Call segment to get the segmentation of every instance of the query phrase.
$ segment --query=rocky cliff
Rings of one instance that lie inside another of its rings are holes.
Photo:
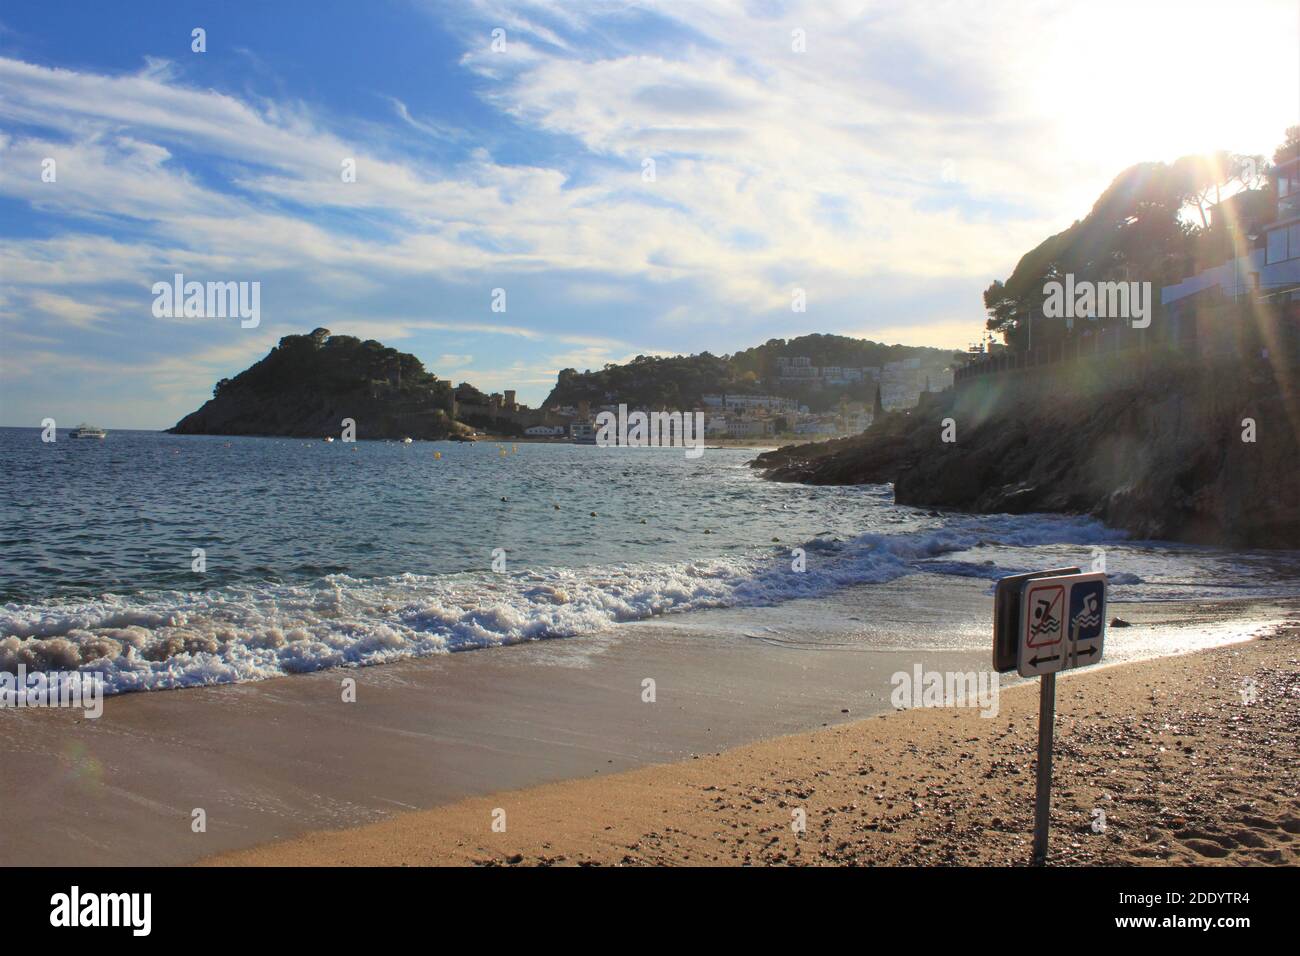
[[[232,379],[224,379],[215,386],[213,398],[168,430],[175,434],[340,436],[344,419],[353,419],[357,439],[402,438],[438,439],[461,436],[469,430],[453,419],[454,404],[451,385],[426,370],[415,356],[350,336],[333,336],[324,328],[307,335],[287,336],[263,359]]]
[[[990,513],[1043,511],[1086,513],[1145,538],[1241,546],[1300,548],[1300,398],[1292,367],[1276,367],[1265,361],[1208,368],[1166,365],[1147,360],[1100,377],[1092,369],[1046,370],[1035,376],[993,376],[935,396],[907,413],[891,413],[861,436],[833,442],[787,447],[759,457],[754,463],[771,479],[819,484],[894,483],[896,500],[903,504]]]

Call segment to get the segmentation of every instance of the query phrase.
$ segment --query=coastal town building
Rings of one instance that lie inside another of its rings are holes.
[[[706,409],[746,410],[763,409],[768,411],[787,412],[800,410],[798,400],[769,395],[717,394],[705,394],[701,400]]]
[[[1241,217],[1240,193],[1219,203],[1212,211],[1215,220],[1228,230],[1231,240],[1223,259],[1160,289],[1160,307],[1150,327],[1133,328],[1124,323],[1073,337],[1067,341],[1016,351],[991,341],[986,350],[972,350],[971,361],[956,373],[959,388],[989,375],[1053,375],[1057,363],[1084,362],[1095,365],[1094,380],[1141,376],[1143,354],[1151,352],[1166,360],[1193,358],[1202,363],[1235,358],[1258,362],[1300,352],[1300,156],[1278,162],[1271,170],[1273,204],[1252,220]]]
[[[819,388],[823,386],[842,386],[854,384],[869,380],[874,381],[880,370],[872,367],[813,366],[810,357],[805,356],[778,356],[777,361],[777,383],[788,385],[804,384]]]
[[[603,402],[580,401],[550,408],[550,414],[566,428],[565,435],[576,443],[593,441],[596,418],[602,413],[635,413],[702,414],[704,436],[716,439],[760,439],[794,435],[842,436],[860,433],[872,424],[876,382],[884,382],[883,410],[915,407],[924,391],[938,391],[952,385],[953,369],[913,358],[880,366],[813,366],[808,356],[779,357],[780,367],[792,373],[792,380],[845,386],[856,385],[856,390],[839,393],[837,406],[825,411],[828,401],[814,402],[820,410],[815,412],[801,399],[770,393],[719,392],[703,394],[693,407],[676,408],[635,406],[616,395]],[[550,420],[529,425],[554,425]],[[507,395],[502,396],[502,407],[506,404]]]
[[[1199,339],[1212,339],[1214,330],[1199,327],[1202,307],[1207,304],[1239,304],[1252,301],[1280,303],[1300,301],[1300,156],[1276,164],[1269,175],[1273,181],[1275,201],[1272,221],[1257,225],[1252,224],[1243,238],[1246,244],[1255,245],[1249,251],[1161,289],[1161,300],[1168,338],[1175,343],[1189,344]]]
[[[536,426],[564,427],[567,419],[555,411],[531,408],[518,402],[516,390],[506,390],[502,393],[485,394],[466,382],[462,382],[451,394],[451,416],[488,433],[507,434],[527,434],[529,428]]]
[[[921,394],[926,391],[940,391],[953,385],[954,368],[932,364],[924,367],[919,356],[886,364],[882,367],[814,366],[808,356],[783,356],[777,358],[777,383],[784,385],[806,385],[819,390],[824,387],[836,388],[866,384],[878,384],[882,386],[883,400],[886,408],[897,409],[915,407]]]
[[[772,435],[774,431],[773,422],[767,419],[744,419],[736,418],[727,420],[727,434],[729,438],[744,439],[760,438]]]
[[[778,379],[783,382],[805,382],[817,380],[820,376],[820,368],[811,365],[811,359],[805,356],[795,357],[779,356],[777,360],[778,370]]]
[[[834,386],[849,385],[860,383],[864,380],[867,370],[863,368],[823,368],[823,380],[825,384]]]

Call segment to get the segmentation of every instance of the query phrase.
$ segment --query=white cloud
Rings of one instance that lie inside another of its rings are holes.
[[[1170,41],[1170,13],[1144,2],[1044,3],[1030,16],[1017,2],[793,2],[764,6],[733,0],[623,4],[584,0],[558,5],[484,0],[469,5],[430,5],[463,39],[462,65],[487,103],[518,124],[518,142],[538,134],[572,146],[508,163],[481,147],[448,164],[426,160],[429,137],[461,148],[466,134],[391,97],[378,122],[347,125],[320,106],[195,88],[175,64],[152,57],[135,73],[64,69],[1,57],[0,196],[26,202],[52,225],[39,235],[0,239],[9,289],[0,311],[7,339],[39,366],[54,353],[40,339],[63,330],[104,332],[146,314],[149,285],[180,270],[195,278],[252,279],[295,292],[275,304],[282,332],[269,330],[138,370],[161,389],[181,389],[187,361],[226,372],[291,326],[318,324],[387,341],[432,332],[501,336],[527,343],[536,355],[514,367],[465,369],[490,386],[513,373],[539,382],[562,366],[593,367],[709,328],[726,327],[733,348],[749,344],[746,328],[790,322],[790,289],[806,288],[810,307],[799,331],[849,329],[908,342],[961,345],[983,325],[977,289],[1009,271],[1023,252],[1076,218],[1125,165],[1209,147],[1268,150],[1295,111],[1294,4],[1259,0],[1228,23],[1218,16],[1213,70],[1197,67],[1196,53]],[[440,290],[511,289],[510,324],[480,319],[437,301],[424,318],[384,294],[421,285]],[[945,302],[918,303],[905,320],[881,289],[970,288],[970,319]],[[517,311],[517,288],[546,281],[551,295]],[[1251,90],[1285,89],[1289,102],[1243,93],[1246,76]],[[507,30],[507,53],[489,49],[494,25]],[[57,183],[41,181],[41,160],[58,161]],[[622,318],[633,300],[647,317],[635,328]],[[789,48],[795,26],[807,32],[807,53]],[[1179,24],[1214,8],[1190,0]],[[582,333],[565,312],[575,303],[585,307]],[[343,160],[356,160],[357,182],[341,181]],[[641,179],[646,157],[656,160],[655,182]]]

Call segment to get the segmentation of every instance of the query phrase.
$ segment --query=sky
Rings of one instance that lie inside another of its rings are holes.
[[[414,352],[436,375],[540,404],[563,367],[596,368],[641,354],[724,353],[814,331],[963,349],[983,333],[982,290],[1043,238],[1071,225],[1125,166],[1214,149],[1269,154],[1300,116],[1300,1],[906,0],[887,2],[697,0],[539,3],[492,0],[59,3],[7,0],[0,8],[0,423],[166,428],[210,398],[213,384],[259,360],[282,336],[324,327]],[[156,316],[153,286],[179,273],[188,281],[260,283],[260,322],[248,328],[236,318]]]

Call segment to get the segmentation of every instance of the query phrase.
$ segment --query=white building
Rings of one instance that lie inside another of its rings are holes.
[[[741,410],[764,409],[771,411],[795,411],[798,407],[797,400],[768,395],[752,395],[727,394],[723,395],[702,395],[702,403],[708,408],[722,408],[728,410]]]
[[[730,438],[755,438],[771,435],[773,431],[772,423],[765,419],[729,419],[727,423],[727,433]]]
[[[804,356],[790,357],[786,356],[777,356],[778,378],[782,380],[801,381],[810,381],[818,379],[821,371],[818,367],[812,366],[810,357]]]
[[[554,437],[563,436],[566,431],[565,427],[561,425],[550,426],[546,425],[536,425],[525,428],[524,432],[526,436],[535,437]]]
[[[804,356],[796,357],[778,357],[777,362],[778,379],[783,382],[787,382],[817,386],[842,386],[861,382],[868,379],[875,381],[879,376],[880,368],[871,367],[811,366],[811,358]]]
[[[919,401],[921,389],[912,383],[882,383],[880,387],[882,406],[887,410],[901,409],[914,407]]]

